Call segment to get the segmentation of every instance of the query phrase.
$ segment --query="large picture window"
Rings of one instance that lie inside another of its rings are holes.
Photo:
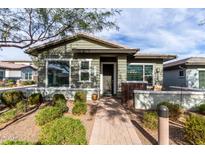
[[[69,61],[48,61],[47,76],[48,82],[48,86],[51,87],[69,87],[69,83],[70,69]]]
[[[79,77],[79,81],[83,82],[87,82],[90,81],[90,61],[84,60],[86,61],[81,61],[80,64]]]
[[[25,80],[32,80],[32,71],[28,71],[26,72],[25,73]]]
[[[130,81],[147,81],[148,83],[148,84],[152,85],[153,83],[153,65],[149,65],[135,64],[129,64],[127,68],[127,80]]]
[[[0,80],[3,80],[5,76],[5,71],[1,70],[0,71]]]

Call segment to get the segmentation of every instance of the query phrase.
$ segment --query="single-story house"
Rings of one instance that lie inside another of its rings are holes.
[[[129,48],[123,45],[102,39],[97,37],[82,33],[77,33],[75,35],[63,38],[59,40],[53,41],[34,47],[28,49],[25,52],[33,56],[38,57],[39,62],[38,75],[38,86],[45,89],[53,91],[62,90],[64,89],[68,92],[79,90],[84,90],[88,92],[88,99],[94,91],[99,90],[100,94],[117,95],[121,93],[121,82],[144,82],[151,86],[163,83],[163,62],[176,58],[176,55],[148,54],[143,54],[139,52],[140,49]]]
[[[34,66],[34,65],[32,60],[2,60],[2,62],[7,62],[15,64],[21,64],[26,65],[30,65]]]
[[[13,80],[34,80],[34,76],[35,77],[37,73],[37,69],[34,67],[30,65],[20,64],[16,64],[12,62],[10,62],[0,61],[0,80],[12,79]]]
[[[196,88],[205,89],[205,57],[191,57],[186,59],[178,60],[173,62],[167,63],[164,66],[164,86],[168,88],[170,86],[175,86],[191,88]]]

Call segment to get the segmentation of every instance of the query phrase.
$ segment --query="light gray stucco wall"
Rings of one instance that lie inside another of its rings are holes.
[[[179,86],[186,87],[186,74],[187,74],[185,70],[184,74],[185,72],[184,76],[185,75],[184,77],[180,77],[179,74],[179,69],[175,69],[173,70],[165,70],[164,73],[164,87],[167,88],[170,86]]]
[[[199,71],[195,68],[191,69],[191,68],[187,69],[186,70],[186,75],[187,73],[186,77],[187,87],[190,88],[199,88]]]
[[[135,90],[134,93],[134,100],[135,108],[138,109],[155,109],[158,103],[166,101],[170,101],[168,102],[179,104],[183,106],[184,108],[189,109],[190,109],[201,103],[203,103],[205,99],[205,92],[201,92],[185,91],[145,91]]]

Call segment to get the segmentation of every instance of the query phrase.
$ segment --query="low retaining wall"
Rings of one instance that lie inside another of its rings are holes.
[[[173,86],[169,86],[169,90],[172,91],[198,91],[205,92],[205,89],[191,88],[185,87]]]
[[[136,109],[156,109],[157,104],[164,101],[168,101],[174,103],[180,104],[181,105],[186,109],[191,109],[195,107],[197,105],[201,103],[205,102],[205,92],[201,92],[185,91],[150,91],[134,90],[134,105]]]
[[[27,95],[30,95],[32,93],[38,93],[38,92],[42,94],[44,98],[48,100],[52,99],[53,95],[56,94],[63,94],[67,99],[72,100],[74,99],[74,96],[77,91],[83,91],[87,92],[87,100],[91,100],[92,98],[92,94],[94,93],[98,93],[99,95],[99,89],[90,89],[74,88],[66,88],[66,87],[61,88],[55,87],[57,88],[45,88],[41,87],[43,88],[37,87],[39,88],[27,88]]]

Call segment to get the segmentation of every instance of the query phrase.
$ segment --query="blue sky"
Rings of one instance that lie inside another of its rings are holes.
[[[201,21],[204,19],[205,22],[205,9],[122,9],[121,15],[116,17],[115,18],[120,28],[119,31],[114,30],[104,31],[95,35],[102,37],[106,39],[115,41],[134,48],[140,48],[142,52],[156,53],[169,54],[176,54],[179,59],[192,56],[205,56],[205,25],[200,25]],[[0,52],[0,60],[12,60],[16,59],[23,60],[29,59],[28,55],[24,54],[22,50],[10,48],[7,48]]]

